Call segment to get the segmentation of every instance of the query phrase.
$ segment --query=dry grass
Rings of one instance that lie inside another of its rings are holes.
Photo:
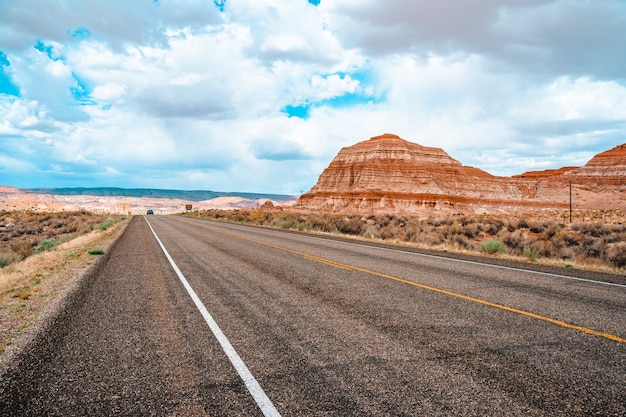
[[[354,215],[285,211],[266,212],[259,210],[209,210],[190,214],[196,217],[279,228],[346,235],[358,238],[375,239],[397,244],[409,245],[425,249],[503,257],[520,260],[621,274],[626,272],[626,213],[618,211],[580,212],[575,214],[573,223],[569,224],[569,213],[554,211],[513,215],[482,215],[420,218],[416,217],[392,215]]]
[[[110,227],[104,228],[92,227],[85,230],[72,239],[66,236],[63,243],[56,245],[50,250],[31,254],[20,261],[14,261],[0,270],[0,354],[35,321],[43,309],[68,288],[80,275],[84,269],[94,262],[96,256],[88,254],[90,250],[105,249],[119,232],[123,223],[119,217],[111,219]],[[102,220],[98,217],[89,217],[98,223]],[[20,235],[14,235],[14,240],[19,241]],[[32,222],[32,228],[37,229],[36,222]],[[67,212],[61,215],[67,221]],[[84,215],[80,213],[79,218],[86,219]],[[5,220],[9,215],[4,211]],[[13,217],[20,217],[20,213]]]
[[[0,211],[0,268],[5,267],[13,262],[18,262],[36,253],[52,249],[57,245],[90,232],[95,229],[106,228],[120,217],[106,214],[97,214],[86,211],[62,212],[36,212],[35,211]]]

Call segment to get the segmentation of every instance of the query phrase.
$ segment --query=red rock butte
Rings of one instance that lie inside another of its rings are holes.
[[[596,155],[584,167],[568,167],[552,170],[529,172],[511,177],[499,177],[469,166],[464,166],[440,148],[426,147],[403,139],[393,134],[384,134],[342,149],[323,172],[314,186],[299,198],[295,208],[311,209],[344,213],[364,213],[431,214],[436,211],[445,214],[478,213],[500,213],[552,209],[565,209],[569,207],[571,182],[572,201],[576,209],[600,210],[626,209],[626,144]]]

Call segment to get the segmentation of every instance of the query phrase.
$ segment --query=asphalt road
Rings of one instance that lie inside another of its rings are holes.
[[[0,375],[0,416],[56,415],[199,416],[245,415],[324,416],[362,415],[413,416],[626,416],[626,286],[508,268],[273,230],[169,216],[134,217],[124,233],[68,301],[52,327],[25,350],[8,373]]]

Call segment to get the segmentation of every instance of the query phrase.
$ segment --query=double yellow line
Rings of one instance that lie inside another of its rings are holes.
[[[612,334],[594,330],[589,328],[572,324],[556,319],[522,310],[453,292],[396,277],[362,268],[337,262],[280,246],[230,233],[222,232],[217,233],[237,239],[247,241],[290,253],[324,264],[346,270],[353,270],[380,277],[427,290],[458,298],[491,307],[515,313],[561,326],[565,328],[572,329],[592,335],[601,337],[621,343],[626,343],[626,339]]]

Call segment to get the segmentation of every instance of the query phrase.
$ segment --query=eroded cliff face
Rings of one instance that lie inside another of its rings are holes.
[[[434,212],[457,213],[480,212],[505,212],[549,208],[569,208],[569,181],[574,184],[572,193],[589,208],[595,208],[591,194],[602,192],[609,194],[619,193],[609,198],[610,208],[626,207],[626,203],[620,193],[625,186],[626,147],[622,146],[596,156],[584,168],[569,167],[558,170],[531,172],[514,177],[498,177],[476,168],[464,166],[441,149],[421,146],[391,134],[384,134],[342,149],[320,176],[316,185],[298,200],[295,207],[349,213],[399,213],[428,214]]]
[[[585,166],[571,170],[563,176],[566,179],[581,185],[587,189],[599,191],[613,191],[626,192],[626,143],[609,150],[601,153],[592,158]]]

